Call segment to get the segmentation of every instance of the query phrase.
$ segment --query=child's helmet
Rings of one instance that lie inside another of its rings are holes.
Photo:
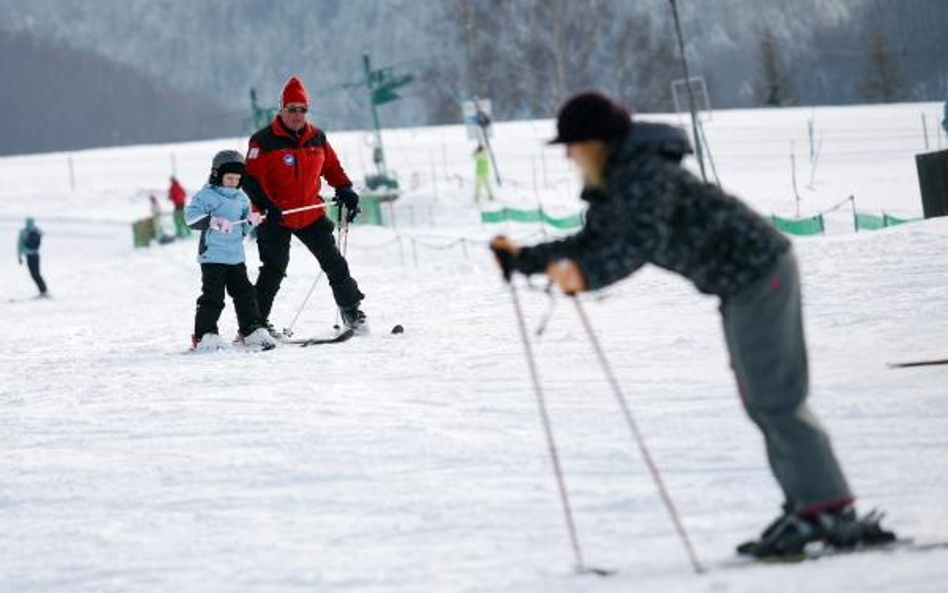
[[[223,174],[234,173],[243,175],[245,171],[245,161],[243,155],[237,151],[233,150],[224,150],[219,152],[213,157],[209,183],[216,185],[222,185]]]

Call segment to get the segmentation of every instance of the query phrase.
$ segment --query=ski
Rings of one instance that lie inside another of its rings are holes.
[[[805,550],[798,554],[761,558],[749,557],[739,557],[727,559],[712,566],[717,569],[730,569],[772,565],[796,564],[835,557],[867,553],[875,554],[912,553],[918,553],[939,550],[948,550],[948,541],[917,542],[911,538],[905,538],[881,544],[842,549],[829,546],[819,547]]]
[[[355,336],[355,332],[352,328],[347,328],[335,336],[327,338],[312,338],[296,339],[285,337],[278,338],[280,343],[305,347],[313,345],[330,344],[342,343]]]
[[[342,343],[358,335],[366,335],[367,332],[357,331],[351,328],[346,328],[334,336],[326,338],[293,338],[285,334],[280,335],[277,339],[281,344],[296,345],[304,347],[313,345],[332,344]],[[390,333],[393,335],[400,335],[404,334],[404,328],[401,324],[397,324],[392,329]]]
[[[932,360],[913,361],[907,362],[887,363],[887,368],[906,368],[926,366],[948,365],[948,359],[934,359]]]
[[[314,338],[306,341],[301,344],[302,347],[306,347],[314,345],[342,343],[348,340],[356,335],[355,329],[347,328],[335,337],[329,338]]]
[[[236,344],[230,344],[219,348],[215,350],[202,351],[191,348],[181,351],[172,352],[168,354],[178,354],[192,356],[199,356],[211,354],[230,353],[255,353],[266,352],[274,349],[277,345],[262,346],[258,347],[253,345],[253,347]]]

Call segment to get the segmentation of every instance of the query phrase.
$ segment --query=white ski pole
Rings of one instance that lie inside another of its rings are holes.
[[[314,210],[328,208],[333,204],[330,202],[325,202],[320,204],[301,207],[282,211],[282,215],[292,214],[301,212]],[[249,219],[243,219],[236,221],[231,224],[244,224],[249,222]]]

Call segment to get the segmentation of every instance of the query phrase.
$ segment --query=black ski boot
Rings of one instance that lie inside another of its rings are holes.
[[[835,512],[818,514],[811,519],[820,529],[826,543],[834,548],[843,550],[887,544],[896,541],[897,537],[894,533],[881,527],[880,523],[885,514],[874,510],[859,518],[854,508],[850,507]]]
[[[767,558],[798,555],[803,553],[806,546],[811,543],[821,540],[820,532],[814,524],[808,520],[801,517],[784,505],[784,512],[763,531],[759,539],[745,542],[737,546],[737,554],[760,558]]]
[[[846,550],[889,543],[897,540],[894,533],[881,527],[880,522],[883,517],[881,513],[874,511],[860,518],[852,506],[807,517],[802,517],[794,512],[789,511],[786,505],[783,514],[766,528],[759,539],[743,543],[737,547],[738,554],[751,556],[764,559],[786,557],[790,558],[805,555],[807,546],[818,543],[820,547]]]
[[[282,338],[286,337],[283,332],[278,331],[269,321],[264,321],[263,326],[269,334],[274,340],[279,340]]]
[[[345,327],[352,330],[358,334],[363,334],[368,332],[367,319],[365,314],[359,309],[358,304],[352,307],[340,308],[341,317]]]

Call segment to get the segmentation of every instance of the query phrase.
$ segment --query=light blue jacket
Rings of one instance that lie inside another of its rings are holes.
[[[251,210],[249,198],[241,189],[224,187],[209,184],[193,195],[185,210],[185,220],[190,228],[201,230],[197,262],[204,263],[239,264],[245,261],[243,237],[250,232],[249,224],[238,224],[237,221],[245,219]],[[211,217],[225,218],[235,224],[231,233],[225,233],[209,228]]]

